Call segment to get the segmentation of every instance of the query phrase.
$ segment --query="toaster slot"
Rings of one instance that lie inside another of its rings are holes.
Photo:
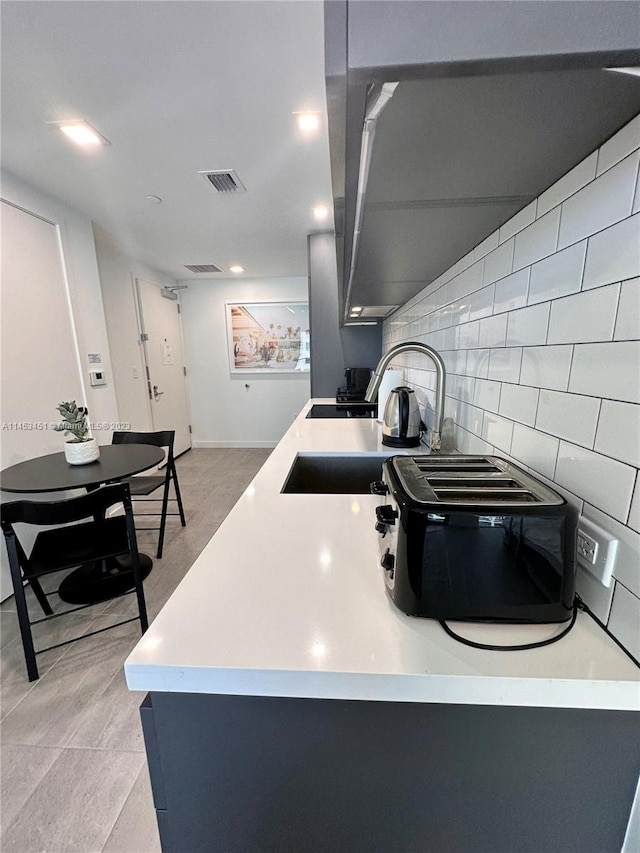
[[[501,479],[492,479],[480,477],[476,478],[450,477],[430,476],[426,478],[433,489],[437,490],[445,488],[466,489],[518,489],[522,490],[522,485],[516,480],[507,478]]]
[[[439,464],[431,463],[418,463],[416,466],[421,473],[470,473],[475,472],[482,473],[501,472],[500,468],[489,463],[476,462],[463,465],[458,461],[444,462]]]
[[[520,489],[505,489],[441,488],[437,487],[432,490],[439,501],[446,502],[458,502],[470,504],[490,504],[502,502],[512,504],[538,502],[537,498],[528,490]]]

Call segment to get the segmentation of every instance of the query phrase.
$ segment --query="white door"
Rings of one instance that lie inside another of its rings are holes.
[[[141,332],[147,375],[147,391],[153,431],[175,430],[174,454],[178,455],[191,447],[190,423],[184,364],[179,306],[177,301],[163,297],[159,286],[138,278],[136,284],[140,317]]]

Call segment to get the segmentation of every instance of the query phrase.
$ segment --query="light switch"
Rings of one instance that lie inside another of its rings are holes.
[[[93,387],[106,385],[106,378],[104,370],[89,370],[90,385]]]

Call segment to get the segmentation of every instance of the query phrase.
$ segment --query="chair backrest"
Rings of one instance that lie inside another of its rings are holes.
[[[87,494],[63,500],[42,502],[22,500],[0,505],[0,521],[4,535],[8,536],[12,534],[12,525],[18,523],[46,526],[64,524],[85,519],[102,514],[111,506],[122,503],[128,516],[131,512],[131,498],[128,483],[120,483],[102,487]]]
[[[146,444],[164,448],[168,448],[168,458],[173,459],[173,448],[175,437],[175,430],[164,430],[166,431],[148,432],[114,431],[112,438],[112,444]]]

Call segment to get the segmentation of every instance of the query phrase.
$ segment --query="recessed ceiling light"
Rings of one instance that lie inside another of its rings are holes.
[[[350,312],[352,316],[359,316],[362,312],[363,308],[359,306],[356,306],[352,307]]]
[[[229,268],[229,272],[236,273],[241,273],[245,271],[245,270],[242,266],[238,265],[234,265]]]
[[[161,197],[154,195],[147,195],[145,199],[154,204],[158,204],[162,202],[162,201]]]
[[[64,133],[73,141],[79,145],[86,146],[111,145],[110,141],[96,130],[87,122],[83,120],[54,122],[60,129]]]
[[[319,205],[315,207],[314,206],[313,211],[314,215],[317,220],[322,220],[327,218],[329,211],[327,207],[323,205]]]
[[[321,113],[318,111],[308,111],[306,112],[294,112],[296,123],[299,130],[306,133],[317,131],[320,126]]]

